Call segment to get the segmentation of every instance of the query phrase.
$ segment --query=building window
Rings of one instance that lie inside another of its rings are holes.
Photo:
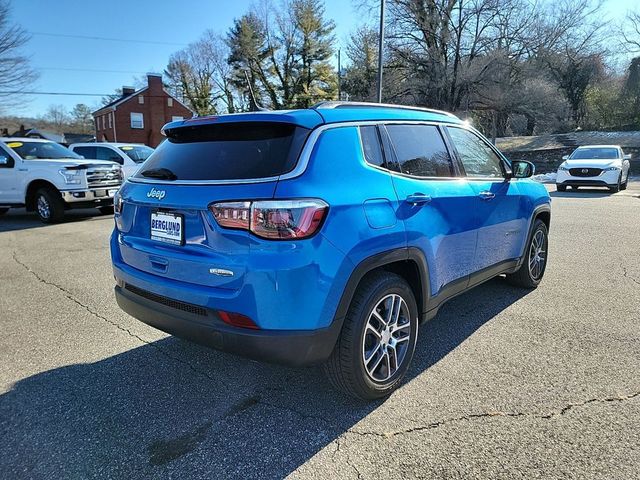
[[[109,113],[108,116],[108,126],[111,130],[112,126],[112,113]]]
[[[172,107],[173,105],[173,98],[169,97],[168,99],[167,97],[167,103],[168,107]]]
[[[172,120],[171,121],[173,122],[178,121],[182,121],[184,119],[183,116],[172,116]]]
[[[140,104],[144,104],[144,97],[143,95],[139,95],[138,98],[138,103]]]
[[[134,129],[143,129],[144,127],[143,113],[137,113],[133,112],[130,114],[130,118],[131,128]]]
[[[99,117],[98,116],[95,120],[96,131],[99,131],[100,129],[99,121]]]
[[[105,127],[105,116],[103,116],[105,115],[101,116],[102,122],[102,128],[104,131]]]

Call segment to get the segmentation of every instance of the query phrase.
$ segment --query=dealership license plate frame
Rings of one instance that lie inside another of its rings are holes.
[[[184,215],[177,213],[158,209],[150,211],[150,236],[151,240],[167,244],[180,246],[184,245]],[[158,216],[172,217],[174,220],[178,220],[180,226],[179,239],[160,230],[153,228],[153,219],[159,219]],[[163,235],[158,235],[159,232]],[[155,230],[156,235],[153,234]]]

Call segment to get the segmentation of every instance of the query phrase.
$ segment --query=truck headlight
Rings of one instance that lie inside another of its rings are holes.
[[[62,169],[58,171],[64,179],[65,183],[69,185],[77,185],[81,184],[82,174],[82,170],[72,170]]]

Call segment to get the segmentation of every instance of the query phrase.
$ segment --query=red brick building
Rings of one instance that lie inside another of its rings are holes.
[[[179,100],[168,93],[163,87],[161,75],[147,74],[148,85],[138,91],[124,86],[122,96],[93,113],[95,124],[97,141],[142,143],[155,148],[163,138],[161,132],[162,126],[171,121],[193,117],[193,112]]]

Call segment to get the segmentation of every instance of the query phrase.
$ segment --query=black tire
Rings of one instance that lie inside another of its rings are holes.
[[[626,190],[628,185],[629,175],[629,173],[628,172],[624,182],[620,186],[620,190]]]
[[[51,224],[61,222],[64,217],[64,203],[59,192],[53,188],[49,187],[45,187],[37,190],[34,199],[34,207],[38,216],[43,223]]]
[[[98,209],[102,215],[114,215],[114,207],[112,206],[102,206],[104,207],[99,207]]]
[[[415,350],[418,328],[418,311],[416,301],[411,288],[403,278],[393,273],[379,270],[368,275],[362,280],[355,293],[348,310],[340,336],[329,359],[324,366],[324,371],[330,382],[334,387],[354,397],[365,400],[371,400],[385,397],[399,386],[410,365]],[[377,309],[389,305],[389,300],[393,306],[397,300],[400,313],[396,325],[402,325],[395,332],[374,317],[374,309],[384,315],[386,311]],[[374,373],[369,373],[365,365],[365,357],[367,353],[367,344],[371,350],[370,361],[380,366],[371,365]],[[371,320],[378,323],[383,334],[373,335],[367,327]],[[376,371],[381,376],[387,375],[385,379],[375,379]],[[394,372],[392,365],[394,356],[396,360],[396,368]],[[372,345],[368,343],[371,339],[375,340]]]
[[[531,289],[536,288],[543,278],[546,268],[548,257],[548,230],[546,224],[538,218],[534,224],[532,233],[527,245],[525,252],[525,257],[522,264],[516,272],[506,275],[507,281],[512,284],[519,287]],[[534,242],[539,241],[541,235],[543,239],[542,250],[544,260],[541,266],[532,270],[530,266],[533,260],[534,251],[539,258],[539,252],[536,246],[534,246]]]
[[[6,214],[9,210],[9,208],[0,208],[0,216],[2,216]]]
[[[613,193],[616,193],[620,191],[621,189],[621,183],[622,173],[620,173],[617,184],[612,186],[609,186],[609,190]]]
[[[557,191],[561,192],[565,192],[567,190],[567,186],[565,185],[561,185],[557,184],[556,187]]]

